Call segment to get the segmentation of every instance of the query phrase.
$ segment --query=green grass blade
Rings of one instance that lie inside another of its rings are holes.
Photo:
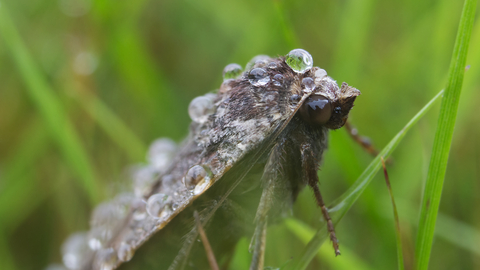
[[[77,93],[76,96],[81,105],[86,111],[98,124],[112,140],[128,154],[131,160],[136,161],[143,161],[145,158],[145,154],[147,150],[145,145],[126,124],[99,99],[95,95],[88,96]]]
[[[98,202],[100,197],[98,184],[95,180],[94,172],[87,155],[73,126],[66,115],[67,113],[60,101],[48,84],[35,64],[12,21],[4,3],[0,8],[0,33],[10,52],[22,76],[30,97],[37,107],[43,119],[47,125],[53,137],[65,159],[73,170],[78,176],[79,184],[86,190],[91,202]]]
[[[330,246],[324,245],[318,250],[317,255],[318,259],[327,265],[329,269],[342,270],[348,270],[352,269],[359,270],[363,270],[374,269],[370,266],[358,256],[352,250],[348,250],[344,245],[342,248],[342,255],[346,255],[340,260],[336,260]],[[297,236],[300,240],[306,244],[308,243],[309,239],[311,239],[315,233],[315,230],[306,224],[299,220],[295,219],[285,219],[285,224],[291,232]]]
[[[300,43],[299,39],[294,32],[292,23],[288,20],[284,7],[284,4],[280,1],[273,1],[273,5],[275,8],[277,12],[278,16],[278,21],[281,26],[283,35],[285,40],[285,43],[291,48],[298,48],[302,47]]]
[[[406,125],[388,144],[370,164],[350,188],[334,202],[333,206],[329,211],[333,221],[336,223],[343,217],[363,192],[381,167],[381,157],[388,158],[398,145],[410,128],[418,122],[441,96],[443,92],[442,90],[410,120]],[[289,269],[303,270],[307,267],[321,245],[327,237],[328,233],[325,226],[322,226],[316,233],[314,237],[310,241],[301,256],[292,263]]]
[[[419,227],[416,245],[417,270],[427,269],[428,267],[436,221],[450,149],[452,140],[459,100],[464,76],[467,53],[475,16],[476,4],[476,0],[466,0],[462,14],[450,66],[448,80],[440,110],[440,115],[438,121],[426,184],[423,197]]]
[[[435,229],[435,236],[450,243],[455,246],[462,248],[465,251],[477,256],[480,256],[480,230],[474,226],[454,218],[451,216],[439,212],[437,217],[438,223]],[[397,201],[398,208],[405,218],[402,220],[413,226],[418,226],[418,221],[416,214],[418,207],[408,200],[402,199]],[[391,212],[382,207],[380,214],[386,218],[392,219]],[[452,234],[453,230],[456,233]]]

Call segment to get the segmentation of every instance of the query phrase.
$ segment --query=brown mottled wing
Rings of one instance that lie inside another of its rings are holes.
[[[271,78],[276,74],[283,73],[284,81],[277,86],[271,85],[269,91],[265,91],[265,87],[257,87],[251,84],[245,73],[241,79],[226,81],[213,100],[215,105],[213,114],[208,117],[207,121],[199,123],[194,121],[191,125],[191,134],[172,161],[172,165],[160,176],[149,191],[144,193],[143,198],[132,198],[127,216],[121,222],[108,243],[92,255],[91,265],[93,269],[102,269],[107,264],[115,268],[124,261],[129,260],[135,251],[154,234],[166,226],[176,216],[206,191],[248,153],[257,152],[248,162],[254,164],[263,152],[267,150],[295,113],[298,107],[307,96],[302,99],[292,99],[292,95],[300,95],[300,83],[294,79],[293,73],[285,64],[282,58],[270,59],[278,64],[278,69],[268,71]],[[150,195],[161,193],[168,197],[168,205],[159,217],[153,217],[147,214],[145,202]],[[190,190],[185,185],[182,180],[189,170],[196,165],[200,165],[208,170],[209,174],[199,182],[197,186]],[[118,254],[118,261],[109,260],[109,256],[115,257],[112,252]],[[248,173],[248,165],[246,170],[239,175],[239,180]]]

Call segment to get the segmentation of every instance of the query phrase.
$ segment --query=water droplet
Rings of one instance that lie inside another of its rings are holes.
[[[276,74],[275,76],[274,74],[273,80],[273,84],[276,86],[282,86],[284,81],[284,76],[281,74]]]
[[[313,91],[315,88],[315,83],[313,79],[309,77],[306,77],[302,79],[302,82],[304,86],[303,92],[309,93]]]
[[[97,253],[97,257],[100,267],[101,270],[109,270],[113,269],[116,265],[118,260],[117,255],[114,249],[112,248],[107,248],[105,249],[99,250]]]
[[[94,209],[91,217],[90,222],[91,227],[97,227],[105,225],[111,223],[112,220],[116,220],[116,216],[115,209],[116,211],[114,204],[109,202],[104,202],[95,207],[95,209]]]
[[[140,197],[142,197],[149,193],[150,193],[151,190],[150,190],[158,175],[158,171],[152,167],[150,166],[147,166],[143,167],[132,168],[133,187],[135,196]]]
[[[88,244],[91,250],[98,250],[104,247],[112,237],[112,230],[105,226],[101,226],[103,227],[98,227],[94,228],[89,232],[88,237]]]
[[[207,176],[207,172],[206,171],[203,167],[199,165],[194,165],[196,166],[191,167],[188,171],[184,178],[182,179],[183,183],[188,190],[193,190],[197,184]]]
[[[226,66],[223,71],[223,77],[224,81],[237,78],[242,72],[243,71],[241,66],[239,64],[233,63]]]
[[[313,67],[313,59],[311,55],[306,51],[302,49],[294,49],[287,54],[285,58],[285,61],[288,66],[297,73],[301,73],[302,74],[309,70]]]
[[[213,174],[209,168],[205,166],[195,165],[189,169],[183,180],[182,180],[186,188],[190,191],[195,195],[201,194],[209,185]]]
[[[262,67],[266,65],[270,60],[271,58],[267,55],[258,55],[254,57],[247,63],[247,64],[245,69],[248,70],[252,69],[254,66],[257,67]]]
[[[327,76],[327,72],[323,69],[317,69],[315,72],[315,81],[317,82],[321,80],[326,76]]]
[[[272,69],[276,69],[278,66],[276,62],[270,62],[269,64],[268,62],[267,68]]]
[[[134,250],[135,251],[133,247],[125,242],[121,242],[119,246],[117,251],[117,255],[120,261],[125,262],[130,261],[134,254]]]
[[[116,216],[117,219],[121,219],[125,218],[128,213],[128,212],[133,205],[134,202],[139,201],[132,192],[125,192],[119,194],[114,198],[113,202],[115,206],[115,210]]]
[[[76,233],[69,236],[62,246],[62,257],[64,265],[69,269],[73,270],[82,269],[86,266],[87,257],[92,253],[88,246],[88,240],[86,231],[81,233]]]
[[[213,103],[214,103],[217,96],[217,94],[215,93],[208,93],[203,96],[211,100],[212,102]]]
[[[198,123],[203,123],[207,121],[209,115],[211,115],[214,111],[214,106],[212,100],[207,97],[203,96],[199,96],[199,97],[194,98],[191,102],[188,109],[189,116],[190,116],[192,120]]]
[[[270,80],[270,76],[269,78],[268,74],[265,69],[261,68],[255,68],[250,71],[248,76],[249,80],[250,83],[255,86],[265,86]]]
[[[152,217],[156,219],[160,219],[169,215],[171,211],[170,205],[171,203],[171,197],[167,195],[162,193],[158,193],[151,196],[149,198],[146,205],[146,210],[148,214]]]
[[[169,165],[172,158],[177,149],[177,145],[173,140],[166,138],[160,138],[151,143],[148,151],[147,158],[148,162],[156,169],[160,171],[166,170],[168,165]]]
[[[132,216],[134,220],[139,221],[144,220],[146,217],[146,212],[141,210],[136,210],[134,211]]]

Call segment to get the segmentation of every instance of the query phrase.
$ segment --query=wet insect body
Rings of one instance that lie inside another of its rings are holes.
[[[254,58],[243,73],[240,66],[236,64],[228,65],[223,72],[225,80],[216,94],[208,94],[193,100],[188,111],[193,121],[188,138],[178,147],[168,140],[162,138],[151,146],[149,165],[139,169],[134,176],[134,193],[122,194],[111,201],[98,206],[92,216],[90,231],[72,235],[63,246],[63,260],[68,269],[112,269],[116,268],[135,269],[139,267],[158,267],[158,261],[165,260],[172,270],[190,265],[188,255],[195,252],[196,230],[184,230],[185,239],[170,235],[180,227],[191,228],[191,223],[181,221],[193,219],[193,209],[199,209],[203,225],[208,224],[207,236],[212,240],[213,249],[232,249],[236,241],[243,235],[253,235],[252,241],[253,255],[251,269],[262,269],[266,229],[268,223],[275,220],[291,207],[301,189],[307,185],[311,187],[326,219],[335,253],[340,254],[333,226],[319,190],[317,172],[327,145],[328,129],[338,129],[344,125],[356,97],[360,92],[344,83],[340,86],[322,69],[313,66],[313,61],[309,53],[297,48],[284,57],[272,58],[261,56]],[[194,269],[200,269],[203,262],[193,262]],[[239,223],[254,224],[254,226],[240,226]]]

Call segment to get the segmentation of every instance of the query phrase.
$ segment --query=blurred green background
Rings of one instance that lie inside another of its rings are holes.
[[[148,0],[126,1],[102,0],[0,0],[0,269],[42,269],[53,262],[61,262],[60,247],[63,240],[74,231],[88,229],[89,214],[96,203],[130,187],[126,171],[129,165],[145,162],[146,148],[157,137],[169,137],[179,142],[187,135],[189,120],[187,109],[190,100],[220,86],[224,66],[235,61],[243,66],[257,54],[282,55],[299,46],[312,54],[315,65],[325,69],[338,82],[346,82],[362,91],[350,116],[352,123],[378,147],[383,147],[423,105],[444,87],[462,6],[462,1],[385,1],[363,0],[328,1],[240,1]],[[430,269],[480,269],[480,112],[480,21],[476,20],[467,63],[470,67],[466,73],[432,254]],[[397,264],[392,208],[383,176],[379,174],[358,202],[336,228],[343,255],[336,259],[329,243],[323,246],[317,259],[311,263],[310,269],[395,269]],[[412,269],[415,237],[423,185],[427,171],[439,104],[408,134],[393,156],[395,162],[388,168],[399,211],[407,270]],[[348,188],[372,159],[350,139],[344,130],[332,132],[330,149],[320,172],[322,192],[328,204]],[[305,244],[284,222],[270,227],[267,248],[266,265],[278,267],[300,253]],[[311,192],[306,188],[293,209],[293,216],[313,228],[319,227],[321,214],[314,202]],[[242,257],[248,243],[241,241],[231,269],[243,269],[248,263]]]

